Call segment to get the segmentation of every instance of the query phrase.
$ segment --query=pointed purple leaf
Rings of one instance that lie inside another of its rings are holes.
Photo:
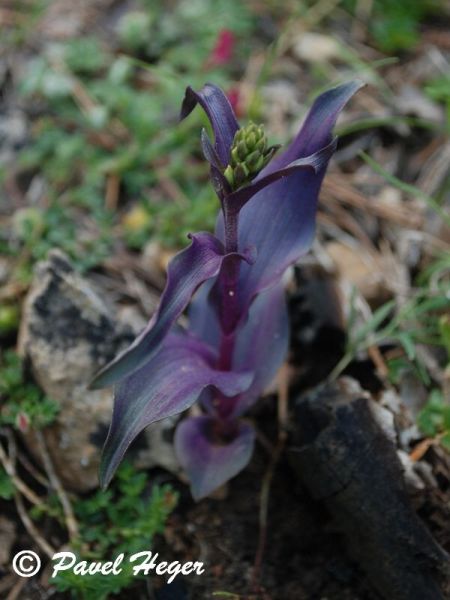
[[[310,156],[296,160],[278,170],[270,172],[253,180],[251,184],[236,191],[226,196],[224,202],[226,209],[230,212],[239,212],[248,201],[257,193],[271,184],[283,178],[290,176],[300,170],[310,169],[312,173],[316,174],[327,165],[329,160],[336,149],[337,139],[330,141],[329,144]]]
[[[231,398],[222,397],[217,405],[217,393],[211,390],[204,390],[198,400],[210,415],[222,418],[231,418],[241,415],[251,407],[274,377],[286,356],[289,339],[289,323],[283,285],[277,285],[259,294],[251,305],[247,321],[241,325],[235,333],[236,339],[233,357],[233,368],[253,373],[252,383],[247,390]],[[190,329],[216,347],[220,337],[220,327],[217,315],[207,297],[211,287],[210,281],[199,292],[199,297],[195,299],[199,306],[191,306],[190,317]]]
[[[254,373],[252,383],[248,389],[235,397],[224,400],[219,404],[221,417],[236,416],[242,414],[255,402],[277,373],[287,354],[289,338],[289,324],[283,284],[278,284],[257,295],[249,310],[248,318],[240,324],[234,334],[235,339],[232,368]],[[201,288],[191,304],[189,315],[190,319],[190,330],[200,339],[212,347],[217,347],[220,341],[221,331],[217,313],[208,298],[212,280]],[[214,403],[214,395],[208,392],[201,395],[200,402],[209,413],[213,414],[217,413]]]
[[[250,387],[235,398],[229,401],[229,414],[236,416],[244,413],[258,398],[273,379],[286,357],[289,343],[289,320],[287,310],[284,287],[280,283],[258,295],[250,307],[248,319],[236,333],[236,340],[233,358],[233,368],[253,373],[253,379]]]
[[[202,129],[201,134],[201,143],[204,156],[209,163],[213,166],[220,170],[222,167],[219,157],[205,129]]]
[[[332,131],[340,113],[350,99],[359,89],[365,85],[362,81],[354,80],[331,89],[320,95],[314,102],[298,134],[285,151],[275,156],[261,174],[261,176],[285,167],[292,162],[315,153],[332,141]]]
[[[208,233],[200,233],[191,236],[192,244],[173,258],[168,268],[167,284],[161,298],[158,310],[142,333],[138,337],[131,346],[100,371],[91,384],[91,388],[95,389],[113,384],[136,370],[146,363],[158,349],[162,341],[176,320],[187,306],[195,290],[205,281],[218,274],[224,260],[250,260],[254,258],[233,254],[225,255],[221,242],[215,237]]]
[[[188,313],[189,319],[189,330],[200,339],[212,347],[217,347],[220,342],[221,329],[216,308],[211,300],[210,293],[212,288],[216,282],[217,278],[212,278],[198,289],[190,304]]]
[[[215,190],[220,199],[223,199],[226,195],[230,193],[230,187],[228,182],[222,172],[223,168],[221,165],[220,160],[215,149],[212,144],[205,130],[203,128],[201,135],[201,142],[204,155],[206,159],[210,164],[211,179]]]
[[[187,88],[183,102],[181,112],[182,119],[189,115],[198,102],[206,113],[213,129],[215,138],[214,148],[219,158],[223,168],[228,164],[231,147],[235,132],[239,129],[239,125],[236,119],[229,100],[221,89],[213,84],[208,83],[198,92],[194,91],[191,87]]]
[[[100,473],[101,485],[107,486],[129,445],[145,427],[156,421],[176,414],[190,407],[206,387],[211,386],[225,396],[233,396],[245,390],[251,384],[252,374],[241,372],[223,372],[212,369],[210,361],[213,357],[211,350],[199,341],[193,338],[171,334],[167,337],[158,353],[147,363],[117,386],[111,425],[103,451]]]
[[[325,166],[317,173],[307,170],[299,170],[265,188],[254,196],[251,201],[244,206],[239,215],[238,247],[250,243],[256,246],[259,254],[252,268],[241,267],[240,271],[239,294],[242,313],[244,314],[255,295],[268,287],[281,278],[286,269],[310,248],[314,237],[318,195],[325,172]]]
[[[178,425],[175,435],[175,450],[182,466],[186,472],[191,483],[191,489],[194,499],[198,500],[206,496],[236,475],[247,465],[251,458],[254,445],[255,434],[254,430],[249,424],[242,422],[235,422],[236,432],[227,440],[219,440],[215,431],[217,423],[213,418],[206,416],[200,416],[186,419]]]
[[[256,246],[257,259],[251,267],[243,264],[240,268],[239,299],[241,315],[245,315],[249,306],[256,294],[270,286],[280,279],[286,269],[308,250],[314,237],[318,195],[330,156],[330,152],[325,152],[321,166],[316,172],[311,169],[297,169],[290,174],[268,185],[251,197],[251,201],[245,204],[239,214],[238,247]],[[260,175],[259,180],[276,173],[277,169],[284,169],[294,161],[300,160],[317,152],[321,153],[332,141],[332,129],[339,113],[349,99],[361,86],[361,82],[352,82],[324,93],[315,102],[299,134],[284,153],[274,158]],[[223,220],[219,215],[216,231],[218,238],[224,239]]]

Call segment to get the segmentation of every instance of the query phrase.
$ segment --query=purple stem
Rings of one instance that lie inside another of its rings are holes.
[[[221,275],[221,281],[220,285],[221,291],[221,318],[224,337],[233,337],[232,335],[239,317],[239,308],[237,290],[239,278],[240,264],[240,260],[232,259],[225,261]],[[234,253],[238,251],[238,213],[224,209],[225,235],[225,249],[226,253]]]
[[[232,369],[232,361],[235,342],[235,328],[238,318],[238,302],[237,291],[239,276],[240,264],[240,260],[229,260],[224,264],[221,276],[221,304],[222,322],[223,326],[219,352],[218,369],[227,371]],[[225,243],[226,253],[237,252],[238,248],[238,212],[224,209]],[[220,395],[217,404],[217,409],[218,415],[222,418],[226,418],[232,409],[232,399]]]

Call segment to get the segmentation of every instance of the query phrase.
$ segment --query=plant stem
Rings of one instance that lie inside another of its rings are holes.
[[[232,367],[233,354],[235,345],[235,328],[238,318],[238,298],[237,293],[240,265],[239,259],[237,257],[225,259],[219,281],[221,297],[220,312],[220,320],[222,329],[217,368],[224,371],[230,371]],[[224,206],[225,250],[227,254],[237,252],[238,248],[238,213],[230,211]],[[226,397],[219,393],[216,399],[216,409],[220,418],[226,419],[232,410],[233,406],[232,399]]]
[[[224,208],[225,234],[225,248],[227,253],[233,252],[237,252],[238,248],[238,219],[239,215],[235,211],[231,211],[227,209],[226,204]]]
[[[239,277],[240,263],[238,258],[230,258],[225,260],[222,272],[220,276],[221,302],[220,311],[221,311],[222,335],[218,368],[222,370],[230,370],[232,365],[232,358],[235,342],[234,328],[238,319],[238,297],[237,292]],[[238,248],[238,213],[224,209],[225,241],[225,250],[227,254],[237,252]]]

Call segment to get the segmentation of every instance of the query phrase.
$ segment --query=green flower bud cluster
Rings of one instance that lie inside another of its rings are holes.
[[[255,124],[251,121],[247,126],[243,127],[237,131],[234,137],[231,149],[230,163],[225,169],[224,174],[232,189],[235,190],[252,180],[269,162],[278,147],[274,146],[268,147],[267,142],[267,137],[264,131],[264,126]]]

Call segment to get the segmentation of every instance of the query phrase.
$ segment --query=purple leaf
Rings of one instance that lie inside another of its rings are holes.
[[[169,264],[167,282],[158,310],[142,333],[137,338],[131,346],[100,371],[91,384],[92,389],[108,386],[116,382],[135,371],[149,360],[158,349],[162,341],[176,320],[187,306],[193,294],[200,284],[218,274],[224,260],[251,260],[255,257],[240,255],[233,253],[225,255],[221,242],[215,237],[208,233],[200,233],[192,236],[192,245],[176,255]]]
[[[260,175],[261,177],[286,166],[295,160],[312,155],[331,142],[333,128],[340,113],[352,96],[365,84],[361,81],[355,80],[331,89],[323,93],[316,99],[307,116],[301,129],[296,137],[285,151],[274,157]]]
[[[317,173],[307,170],[298,170],[287,177],[271,184],[256,194],[242,209],[239,216],[238,239],[238,247],[251,243],[256,246],[258,255],[254,265],[247,268],[241,265],[238,289],[242,314],[244,314],[256,294],[265,289],[281,278],[286,269],[308,250],[314,238],[318,195],[325,172],[325,166]]]
[[[204,156],[210,164],[210,170],[212,183],[215,190],[220,199],[223,199],[231,190],[228,181],[222,173],[223,169],[216,151],[211,142],[205,130],[203,128],[201,135],[201,142]]]
[[[239,127],[232,108],[228,99],[222,90],[213,84],[208,83],[198,92],[194,91],[191,87],[187,88],[183,102],[181,112],[182,119],[188,116],[198,102],[206,113],[214,131],[215,140],[214,147],[223,168],[227,165],[229,161],[230,150],[234,136]]]
[[[196,401],[202,390],[210,386],[225,396],[233,396],[242,392],[251,384],[252,373],[215,371],[211,366],[214,355],[211,350],[199,341],[189,337],[170,334],[165,340],[159,352],[155,355],[142,367],[117,386],[112,421],[103,452],[100,473],[101,485],[106,486],[109,482],[129,445],[146,426],[156,421],[176,414],[188,408]]]
[[[239,214],[238,247],[256,246],[257,259],[251,267],[243,264],[240,266],[239,295],[240,315],[244,315],[256,294],[270,286],[280,279],[286,269],[308,250],[314,237],[318,195],[330,156],[330,152],[325,152],[321,167],[316,171],[309,169],[297,169],[290,174],[268,185],[251,197],[250,201],[245,204]],[[283,154],[274,158],[259,176],[260,179],[272,174],[276,175],[277,169],[283,169],[293,162],[322,151],[332,142],[332,130],[340,110],[362,84],[358,81],[335,88],[321,95],[314,104],[299,134]],[[223,239],[223,218],[219,216],[216,230],[218,238]]]
[[[188,475],[191,485],[191,489],[194,499],[198,500],[208,495],[218,487],[240,472],[249,463],[253,450],[255,436],[254,429],[248,424],[243,422],[221,423],[208,416],[201,416],[186,419],[178,425],[175,435],[175,450],[182,466]],[[223,427],[231,427],[232,431],[222,435],[216,430],[219,425]]]
[[[289,322],[283,285],[278,284],[257,296],[250,308],[247,321],[237,330],[235,349],[233,356],[233,369],[252,372],[254,376],[250,387],[241,393],[226,404],[227,410],[226,414],[235,416],[243,414],[258,398],[273,379],[286,357],[289,341]]]
[[[354,81],[324,93],[315,102],[297,136],[283,153],[271,159],[269,164],[247,185],[231,192],[231,187],[246,181],[272,155],[274,148],[267,148],[260,129],[253,126],[242,132],[243,140],[237,139],[232,161],[226,178],[223,171],[230,161],[230,149],[239,126],[225,93],[212,84],[206,84],[198,93],[187,87],[181,114],[184,119],[198,103],[205,110],[214,131],[214,145],[202,131],[203,152],[210,165],[213,184],[222,204],[222,214],[218,219],[215,236],[205,233],[193,236],[191,246],[176,256],[169,265],[167,282],[158,310],[146,328],[129,349],[101,371],[93,384],[98,387],[123,379],[117,387],[112,422],[102,457],[101,478],[104,485],[108,483],[128,446],[140,431],[149,424],[187,409],[198,399],[208,415],[188,419],[178,426],[175,437],[177,454],[191,481],[194,499],[204,497],[244,468],[250,459],[255,437],[253,427],[238,419],[260,396],[284,360],[288,347],[289,324],[281,279],[286,269],[307,251],[313,239],[319,190],[329,161],[337,145],[331,133],[340,111],[362,84]],[[173,335],[176,321],[195,293],[190,312],[190,335]]]
[[[200,287],[191,301],[188,314],[189,318],[189,330],[200,339],[211,346],[217,348],[220,342],[221,333],[221,329],[218,317],[218,311],[212,300],[210,295],[212,287],[216,284],[217,278],[212,278]]]
[[[254,376],[250,387],[239,395],[218,404],[219,410],[215,408],[214,395],[208,392],[201,395],[200,402],[210,414],[220,413],[221,417],[237,416],[244,413],[258,398],[274,377],[286,356],[289,338],[289,324],[283,284],[278,284],[257,295],[249,310],[248,318],[241,323],[234,333],[235,340],[232,369],[252,372]],[[209,282],[199,290],[190,307],[190,330],[204,342],[212,347],[217,347],[220,340],[220,327],[217,313],[207,297],[212,285]]]
[[[204,156],[210,164],[218,169],[223,169],[222,165],[215,149],[211,142],[209,137],[205,129],[202,129],[201,134],[201,143]]]
[[[260,175],[253,180],[251,184],[236,191],[226,196],[224,202],[228,211],[237,213],[257,193],[272,183],[289,176],[300,170],[309,169],[314,173],[318,172],[326,166],[336,148],[336,140],[332,140],[330,143],[313,154],[304,158],[300,158],[275,171],[271,171],[262,176]]]

